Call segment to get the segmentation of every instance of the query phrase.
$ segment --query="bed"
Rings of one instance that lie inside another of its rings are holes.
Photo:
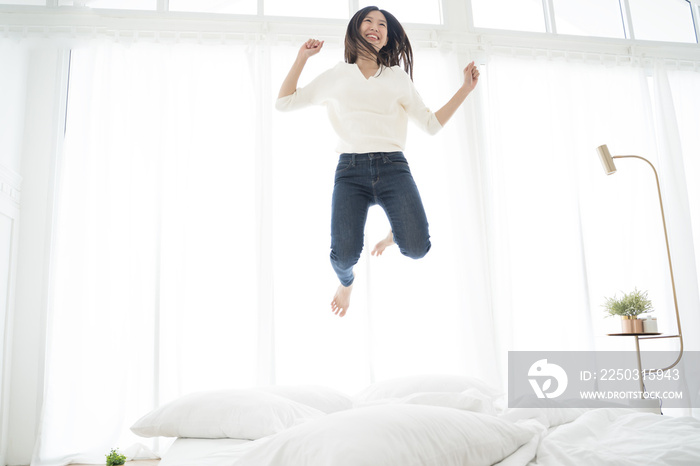
[[[144,416],[131,427],[133,432],[144,437],[177,437],[163,456],[159,466],[447,466],[481,465],[518,466],[607,465],[700,465],[700,421],[692,417],[673,417],[660,414],[658,408],[638,409],[611,407],[593,409],[559,407],[551,404],[544,408],[508,408],[502,393],[475,378],[431,375],[399,378],[374,384],[352,397],[330,388],[315,386],[279,386],[241,390],[221,390],[191,394],[160,407]]]

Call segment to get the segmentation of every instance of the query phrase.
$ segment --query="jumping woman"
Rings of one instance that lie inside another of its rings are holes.
[[[331,304],[331,311],[342,318],[349,307],[354,277],[353,268],[359,259],[363,248],[364,230],[369,207],[376,204],[383,208],[390,222],[391,232],[372,250],[372,255],[381,255],[385,248],[395,243],[403,255],[416,259],[424,257],[431,247],[427,220],[420,196],[403,153],[406,139],[408,117],[431,135],[442,128],[477,85],[479,73],[473,61],[463,70],[464,82],[451,99],[434,114],[427,108],[412,83],[412,49],[403,27],[389,12],[370,5],[358,11],[349,22],[345,38],[345,61],[324,72],[303,88],[297,88],[298,80],[308,59],[321,51],[324,41],[310,39],[301,46],[296,59],[281,87],[276,105],[277,110],[294,110],[313,104],[326,106],[330,121],[339,138],[337,149],[340,155],[336,171],[332,203],[330,260],[340,282]]]

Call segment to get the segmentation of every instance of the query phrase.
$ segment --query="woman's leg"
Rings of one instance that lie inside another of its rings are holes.
[[[385,161],[380,166],[379,179],[375,186],[378,202],[384,209],[390,221],[393,239],[403,255],[415,259],[423,258],[431,248],[427,218],[420,195],[405,158],[402,153],[391,153],[385,155]],[[377,245],[378,246],[389,238],[388,237]]]
[[[331,228],[331,248],[330,257],[331,263],[341,283],[331,303],[332,311],[342,317],[349,306],[350,296],[354,279],[353,268],[359,259],[363,248],[364,236],[364,230],[368,211],[373,199],[366,179],[362,179],[368,164],[364,161],[357,160],[350,154],[342,154],[336,172],[332,203]]]

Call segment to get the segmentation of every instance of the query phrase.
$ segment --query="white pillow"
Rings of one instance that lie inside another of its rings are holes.
[[[441,407],[400,404],[387,404],[339,412],[300,425],[275,435],[243,456],[236,462],[236,466],[317,466],[321,465],[344,466],[462,466],[467,464],[471,466],[491,465],[505,458],[534,436],[534,432],[493,416]]]
[[[360,406],[366,403],[384,399],[401,398],[420,393],[461,393],[471,389],[475,389],[490,398],[495,398],[502,395],[502,392],[473,377],[450,375],[421,375],[397,378],[372,384],[354,397],[355,404]]]
[[[460,393],[453,393],[449,392],[437,393],[429,392],[417,393],[400,398],[381,398],[376,400],[360,402],[355,400],[354,407],[359,408],[384,404],[394,403],[413,404],[443,407],[496,415],[497,411],[494,406],[492,399],[473,388]]]
[[[573,421],[591,409],[589,408],[569,408],[560,406],[555,404],[547,405],[543,404],[543,408],[509,408],[500,415],[499,418],[515,422],[530,419],[535,420],[547,428],[555,427]],[[546,401],[556,401],[554,400],[543,400]]]
[[[263,387],[259,389],[312,407],[328,414],[352,408],[354,403],[349,396],[337,390],[321,386],[301,385],[299,386],[273,386]]]
[[[139,436],[146,437],[226,438],[249,439],[253,440],[279,432],[304,420],[319,418],[326,415],[316,409],[276,395],[255,390],[237,390],[233,389],[193,393],[177,399],[150,412],[136,422],[130,429]]]
[[[503,419],[513,422],[529,419],[533,419],[545,426],[549,428],[572,422],[588,412],[595,410],[600,408],[582,407],[575,406],[582,400],[572,399],[565,400],[545,399],[532,400],[528,399],[524,401],[529,407],[526,408],[518,407],[518,403],[523,399],[520,398],[511,403],[516,406],[507,409],[499,416]],[[658,402],[654,400],[634,400],[642,403],[649,402],[646,407],[638,407],[632,408],[626,405],[610,403],[608,407],[611,409],[621,409],[625,412],[647,412],[655,414],[662,414]]]
[[[413,404],[436,406],[470,411],[494,415],[496,414],[492,400],[481,392],[473,388],[460,393],[418,393],[396,400],[399,402]]]

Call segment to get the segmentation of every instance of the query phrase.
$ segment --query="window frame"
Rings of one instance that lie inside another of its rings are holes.
[[[156,11],[95,9],[82,7],[58,6],[59,0],[46,0],[46,6],[12,5],[0,5],[0,33],[6,36],[79,38],[84,35],[104,34],[117,40],[133,38],[170,38],[199,41],[211,38],[222,41],[270,39],[295,41],[308,39],[310,25],[317,37],[342,43],[348,19],[333,19],[298,17],[280,17],[263,15],[265,0],[257,0],[258,15],[246,15],[168,11],[169,0],[157,0]],[[635,39],[628,0],[619,0],[625,38],[615,38],[558,34],[554,9],[553,0],[541,0],[547,32],[538,33],[475,27],[472,15],[472,0],[441,0],[442,24],[428,24],[404,23],[416,48],[450,46],[463,49],[484,50],[492,46],[501,46],[519,48],[540,48],[568,51],[630,55],[700,61],[700,0],[688,0],[696,33],[696,43],[661,42]],[[360,0],[348,0],[348,17],[356,11]]]

